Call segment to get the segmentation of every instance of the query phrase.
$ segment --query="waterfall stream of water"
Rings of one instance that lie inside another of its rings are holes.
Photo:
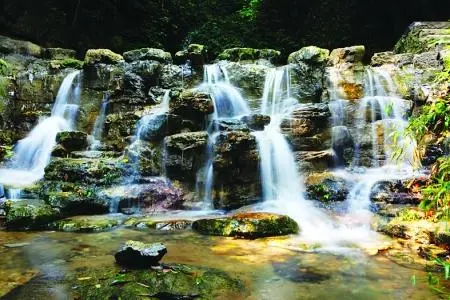
[[[6,169],[0,169],[0,183],[12,187],[20,187],[32,184],[43,177],[45,168],[49,163],[52,151],[56,144],[55,138],[59,132],[74,129],[76,118],[78,111],[81,87],[80,71],[75,71],[65,77],[58,92],[52,111],[51,116],[43,119],[32,129],[28,136],[18,142],[14,149],[14,154]],[[20,196],[20,192],[16,189],[12,189],[7,194],[11,197],[16,197]]]
[[[250,114],[250,109],[238,89],[231,84],[228,74],[226,69],[217,64],[204,66],[204,77],[203,82],[198,88],[198,90],[210,93],[213,101],[214,111],[208,122],[208,130],[207,157],[205,166],[199,171],[203,173],[197,175],[197,189],[202,187],[202,191],[197,190],[198,195],[202,194],[203,200],[203,209],[209,209],[213,208],[212,197],[212,192],[214,181],[214,146],[219,133],[219,122],[222,120],[233,119],[237,119],[242,116]],[[200,180],[204,184],[199,184]]]
[[[96,150],[101,146],[101,142],[104,126],[107,110],[107,109],[109,102],[109,96],[107,92],[105,92],[101,103],[101,106],[99,114],[96,119],[92,130],[91,137],[92,139],[90,145],[90,149],[92,150]]]

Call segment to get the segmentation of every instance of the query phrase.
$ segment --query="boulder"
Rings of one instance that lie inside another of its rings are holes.
[[[37,45],[28,41],[17,40],[4,36],[0,36],[0,53],[9,54],[19,54],[32,56],[37,57],[42,57],[44,53],[44,49]]]
[[[172,114],[181,116],[184,119],[193,120],[199,122],[204,122],[206,116],[211,115],[214,111],[214,106],[213,102],[209,93],[200,92],[195,90],[185,90],[177,96],[173,98],[170,104],[170,113]]]
[[[203,219],[195,221],[192,226],[194,230],[206,235],[227,236],[250,239],[295,234],[299,232],[299,228],[296,222],[290,218],[286,216],[268,213],[241,213],[228,217],[209,219]]]
[[[316,104],[298,104],[288,119],[283,119],[281,126],[281,130],[287,137],[293,147],[293,151],[319,151],[328,149],[331,145],[331,141],[329,129],[329,119],[331,115],[328,105],[324,103]]]
[[[87,134],[83,132],[77,131],[65,131],[63,132],[59,132],[56,137],[56,142],[69,152],[76,151],[81,151],[86,149],[88,145],[87,136]]]
[[[90,66],[97,64],[117,64],[122,61],[123,61],[123,57],[120,55],[108,49],[91,49],[86,52],[85,59],[84,58],[85,65]]]
[[[139,116],[133,112],[125,112],[120,113],[115,113],[107,115],[105,119],[103,135],[104,136],[103,141],[105,144],[109,145],[115,149],[122,150],[129,145],[129,138],[135,134],[136,125],[140,118]]]
[[[216,138],[214,145],[214,158],[213,162],[214,178],[214,183],[212,197],[214,207],[218,209],[233,209],[252,204],[258,201],[261,196],[261,186],[259,168],[260,160],[255,137],[247,131],[230,131],[226,132],[221,132]]]
[[[78,183],[94,184],[99,185],[110,184],[118,181],[124,173],[124,167],[120,159],[86,159],[64,158],[54,158],[45,169],[45,179],[57,181],[62,180]]]
[[[321,151],[299,151],[295,152],[295,160],[301,172],[303,173],[315,171],[323,171],[328,169],[333,166],[334,160],[333,152],[329,150],[323,150]]]
[[[6,227],[10,229],[42,229],[49,223],[60,218],[60,214],[59,210],[52,207],[39,200],[33,201],[24,200],[22,201],[6,201],[4,208],[6,214],[5,223]]]
[[[129,240],[125,243],[115,255],[115,259],[118,264],[125,267],[140,268],[147,268],[159,265],[159,262],[167,252],[167,248],[161,243],[149,244],[145,244],[141,242]]]
[[[138,60],[130,63],[127,67],[127,71],[128,71],[139,76],[143,79],[146,86],[152,86],[157,85],[159,77],[161,73],[161,65],[158,61],[144,60]]]
[[[171,178],[187,181],[195,181],[197,172],[205,164],[205,155],[208,138],[208,134],[204,131],[198,132],[189,132],[177,134],[166,137],[164,141],[166,149],[166,159],[165,163],[168,176]]]
[[[253,115],[241,117],[241,119],[250,129],[258,131],[264,130],[265,126],[269,124],[271,120],[270,116],[259,114],[251,114]]]
[[[288,58],[288,64],[303,64],[312,66],[316,65],[317,66],[322,66],[327,63],[329,57],[330,51],[326,49],[324,49],[314,46],[307,46],[309,47],[304,47],[297,51],[290,54]]]
[[[419,204],[422,198],[419,193],[413,193],[411,189],[408,186],[410,181],[404,180],[397,180],[393,181],[382,181],[375,184],[372,189],[370,196],[371,200],[377,203],[400,204]]]
[[[197,70],[201,70],[208,59],[208,53],[207,49],[204,45],[196,44],[191,44],[186,48],[188,49],[180,51],[175,54],[175,62],[178,64],[184,64],[189,60],[192,67]]]
[[[98,190],[95,186],[78,186],[69,192],[59,191],[49,191],[44,194],[45,202],[51,207],[60,211],[63,216],[84,215],[88,215],[108,213],[110,209],[110,202],[106,198],[99,197]]]
[[[75,59],[76,57],[76,51],[72,49],[56,48],[46,48],[45,51],[45,58],[52,60],[54,60]]]
[[[222,53],[218,55],[217,60],[224,60],[237,62],[242,61],[253,61],[261,59],[267,60],[272,63],[277,63],[280,59],[281,54],[279,51],[271,49],[265,49],[243,48],[233,48],[229,49],[225,49]]]
[[[317,200],[322,202],[326,202],[345,201],[349,193],[349,190],[346,182],[342,180],[335,178],[326,178],[319,183],[310,185],[307,186],[307,199]]]
[[[221,61],[219,63],[222,69],[226,70],[230,81],[233,85],[239,87],[244,95],[252,101],[258,101],[258,105],[260,99],[263,95],[264,88],[267,72],[271,69],[272,65],[257,63],[242,63],[230,61]]]
[[[354,46],[343,48],[338,48],[331,51],[329,58],[329,65],[336,65],[344,63],[362,63],[365,53],[365,47],[361,45],[357,45],[359,46]]]
[[[126,62],[133,62],[141,60],[151,60],[156,61],[162,63],[171,63],[172,61],[172,57],[170,53],[165,51],[161,49],[151,48],[143,48],[139,49],[128,51],[122,54]]]
[[[119,211],[127,213],[133,212],[137,210],[140,212],[146,212],[163,211],[171,209],[178,209],[182,207],[184,200],[184,196],[183,191],[162,178],[151,178],[150,182],[139,184],[120,185],[105,189],[100,192],[101,198],[107,200],[112,203],[118,203],[118,207]]]
[[[397,61],[395,55],[395,53],[391,51],[387,51],[385,52],[376,53],[372,56],[371,61],[371,66],[375,66],[373,67],[389,64],[395,64]]]

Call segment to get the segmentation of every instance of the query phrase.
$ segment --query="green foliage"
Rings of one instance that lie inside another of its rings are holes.
[[[0,59],[0,75],[6,75],[9,68],[9,66],[7,62],[2,59]]]
[[[437,163],[433,166],[432,173],[429,185],[422,189],[422,193],[424,198],[419,207],[420,208],[426,210],[434,209],[438,210],[439,209],[448,212],[450,201],[450,157],[440,157]]]
[[[240,16],[247,19],[251,20],[255,20],[256,19],[258,10],[262,2],[262,0],[249,0],[249,1],[239,12]]]
[[[420,212],[416,210],[406,208],[399,212],[398,217],[399,220],[404,221],[414,221],[422,219],[422,214],[420,214]]]

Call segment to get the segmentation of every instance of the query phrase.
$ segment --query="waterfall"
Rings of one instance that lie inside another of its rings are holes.
[[[389,72],[381,67],[366,67],[364,74],[364,97],[354,102],[340,99],[335,91],[339,88],[340,75],[331,68],[329,74],[331,96],[330,108],[332,115],[332,126],[341,126],[353,120],[354,128],[352,132],[354,141],[354,155],[351,168],[346,170],[338,170],[334,172],[336,176],[340,177],[353,184],[345,203],[347,213],[346,218],[350,220],[356,220],[357,226],[350,226],[369,232],[371,215],[370,209],[371,203],[370,195],[373,187],[378,181],[389,180],[398,180],[410,178],[414,175],[412,164],[412,160],[415,142],[404,136],[403,132],[407,125],[406,117],[408,112],[407,101],[398,96],[395,84]],[[349,108],[352,104],[356,109],[352,120],[346,120],[342,108],[343,103]],[[396,146],[402,147],[404,152],[400,162],[392,161],[392,154]],[[368,151],[370,159],[370,167],[365,169],[362,155],[363,147],[369,145]],[[397,145],[393,145],[394,141],[392,135],[396,132],[398,136]],[[340,118],[345,121],[341,123]]]
[[[52,151],[56,144],[55,138],[58,133],[62,131],[71,130],[74,128],[78,111],[81,87],[80,71],[75,71],[65,77],[59,90],[52,110],[51,116],[40,121],[31,131],[26,138],[19,141],[14,149],[15,152],[7,169],[0,169],[0,183],[9,186],[17,187],[29,185],[40,179],[44,176],[44,170],[50,160]],[[14,196],[18,195],[17,190]]]
[[[219,128],[218,124],[220,120],[233,119],[237,119],[242,116],[250,114],[250,110],[246,102],[237,88],[230,83],[230,80],[226,69],[217,64],[204,65],[204,75],[203,82],[198,88],[199,91],[206,92],[210,94],[213,101],[214,111],[208,121],[208,128],[207,157],[205,165],[197,176],[197,194],[200,194],[199,187],[202,186],[203,201],[203,205],[206,210],[212,208],[212,192],[214,180],[214,146],[219,133]],[[203,185],[198,183],[203,180]]]
[[[96,119],[94,125],[91,135],[92,140],[91,141],[90,149],[93,150],[97,150],[101,145],[101,140],[103,132],[105,119],[108,105],[109,103],[109,96],[107,92],[105,92],[101,103],[101,106],[99,114]]]

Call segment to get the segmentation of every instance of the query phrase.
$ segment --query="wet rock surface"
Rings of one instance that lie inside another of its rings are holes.
[[[228,217],[212,219],[203,219],[195,221],[192,225],[194,230],[206,235],[227,236],[250,239],[285,235],[299,233],[299,228],[297,223],[288,217],[280,215],[267,213],[241,213]]]
[[[159,265],[159,262],[167,252],[167,248],[161,243],[149,244],[145,244],[141,242],[137,241],[132,241],[130,240],[125,243],[115,255],[116,262],[120,265],[127,267],[138,268],[147,268]]]
[[[238,279],[233,277],[225,272],[216,269],[191,265],[175,264],[165,265],[159,270],[130,270],[122,274],[118,268],[111,267],[103,268],[102,270],[90,269],[77,274],[78,278],[90,278],[89,282],[81,282],[73,278],[72,283],[77,286],[73,293],[74,297],[79,297],[83,299],[108,299],[112,297],[119,297],[123,299],[135,299],[144,296],[159,299],[214,299],[221,298],[226,299],[232,297],[243,297],[246,293],[246,289],[243,283]],[[100,284],[100,289],[94,286]]]

